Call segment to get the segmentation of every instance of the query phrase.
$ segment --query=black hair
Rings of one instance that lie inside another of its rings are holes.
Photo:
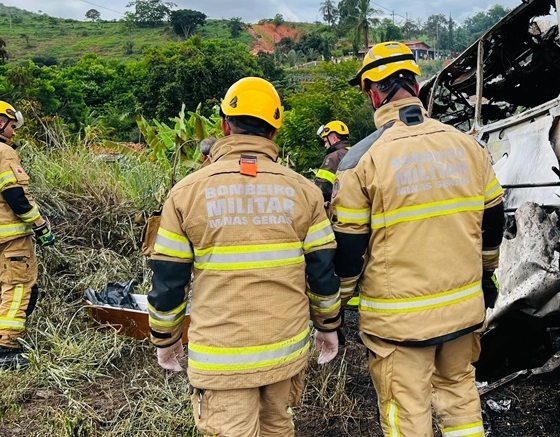
[[[396,72],[376,83],[378,89],[383,92],[387,91],[393,87],[395,83],[400,82],[404,82],[410,85],[414,85],[417,81],[416,80],[416,75],[412,72],[408,70],[403,69]],[[369,90],[373,82],[369,79],[365,79],[364,83],[367,91]]]
[[[225,119],[233,126],[242,131],[241,134],[254,135],[269,138],[276,130],[273,126],[261,119],[256,117],[250,116],[226,116]]]

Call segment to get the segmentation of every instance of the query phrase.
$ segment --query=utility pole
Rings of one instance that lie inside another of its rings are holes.
[[[392,12],[391,11],[393,26],[395,23],[395,13],[393,9]],[[560,0],[558,0],[556,1],[560,1]]]

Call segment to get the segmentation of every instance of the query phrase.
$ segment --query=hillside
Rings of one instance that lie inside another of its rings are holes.
[[[0,4],[0,38],[6,42],[6,50],[9,56],[7,63],[20,65],[32,60],[49,63],[79,58],[88,53],[94,53],[101,57],[110,57],[122,60],[139,60],[147,47],[160,47],[172,42],[177,42],[183,39],[176,35],[168,25],[156,28],[141,28],[128,25],[123,21],[102,21],[94,22],[63,19],[37,14],[13,7],[8,7]],[[273,45],[283,37],[288,36],[296,40],[313,24],[305,23],[286,23],[276,26],[270,23],[248,25],[240,34],[237,40],[249,46],[252,52],[257,53],[260,49],[269,53],[274,52]],[[227,20],[207,20],[207,25],[199,31],[204,38],[231,38]]]
[[[247,29],[248,33],[254,38],[253,47],[251,51],[254,55],[260,51],[263,51],[267,53],[274,53],[274,45],[280,41],[283,37],[288,37],[297,42],[302,35],[304,33],[293,25],[287,24],[277,26],[272,23],[266,23],[262,24],[257,24],[253,25]]]

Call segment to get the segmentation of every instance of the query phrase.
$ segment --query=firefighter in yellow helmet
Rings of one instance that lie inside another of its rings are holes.
[[[335,178],[336,171],[340,162],[351,146],[349,139],[349,130],[345,123],[336,120],[323,125],[318,129],[317,134],[324,142],[324,146],[326,150],[326,155],[315,177],[315,184],[320,188],[323,193],[325,202],[330,202],[332,192],[332,188]]]
[[[172,189],[165,203],[150,265],[153,272],[152,287],[148,296],[151,339],[157,348],[158,362],[165,369],[181,372],[184,354],[180,340],[184,324],[190,280],[193,273],[188,352],[188,377],[193,390],[192,397],[194,417],[197,426],[204,435],[237,436],[294,436],[291,407],[298,402],[302,393],[310,346],[310,318],[315,328],[315,347],[320,350],[319,363],[328,362],[338,351],[337,329],[340,325],[339,279],[334,273],[333,259],[336,245],[330,222],[326,215],[320,190],[310,181],[276,162],[279,152],[277,145],[271,141],[282,124],[282,106],[276,90],[267,80],[248,76],[230,86],[221,105],[221,126],[225,137],[217,141],[210,150],[211,164],[186,177]]]
[[[341,280],[341,294],[350,293],[360,280],[360,336],[369,351],[368,365],[377,393],[383,435],[408,437],[433,436],[431,406],[435,409],[443,436],[465,435],[483,437],[484,433],[479,395],[475,386],[475,370],[472,364],[478,359],[480,348],[478,331],[485,325],[485,307],[493,306],[497,293],[492,271],[498,266],[503,222],[502,189],[493,170],[487,154],[473,138],[429,117],[417,96],[419,68],[409,48],[399,42],[384,42],[371,48],[352,83],[359,86],[372,102],[377,131],[365,140],[355,144],[340,164],[333,194],[333,225],[337,241],[335,269]]]
[[[26,368],[30,362],[23,355],[18,340],[24,332],[26,319],[34,309],[38,298],[37,276],[38,270],[32,239],[34,233],[40,246],[48,246],[54,244],[54,236],[51,232],[47,223],[40,213],[29,191],[29,177],[23,169],[16,148],[16,143],[12,141],[15,131],[24,124],[23,115],[11,105],[0,100],[0,191],[2,195],[0,199],[0,368]]]

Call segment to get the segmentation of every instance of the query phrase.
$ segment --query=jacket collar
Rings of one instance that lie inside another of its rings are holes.
[[[329,154],[341,149],[352,146],[348,140],[341,140],[333,145],[327,149],[327,154]]]
[[[250,154],[267,157],[273,161],[277,160],[279,152],[278,146],[270,140],[266,138],[252,135],[233,134],[218,140],[213,146],[209,155],[211,162],[215,162],[219,160],[227,160],[238,159],[241,154]]]
[[[378,129],[390,122],[394,122],[400,119],[399,113],[402,108],[414,105],[419,106],[425,118],[429,118],[427,112],[424,108],[419,98],[415,97],[411,97],[409,98],[401,99],[385,104],[374,112],[374,120],[375,124]]]
[[[14,149],[15,149],[20,145],[16,143],[13,140],[9,139],[3,135],[1,133],[0,135],[0,141],[13,148]]]

